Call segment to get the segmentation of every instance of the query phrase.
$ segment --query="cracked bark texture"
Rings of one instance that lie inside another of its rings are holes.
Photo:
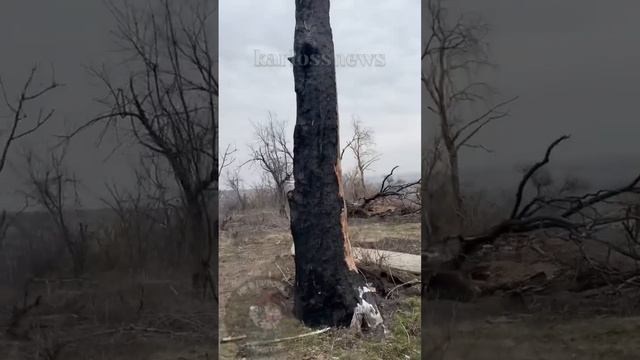
[[[346,205],[344,200],[339,155],[339,129],[334,50],[329,14],[330,0],[296,0],[296,23],[294,39],[294,56],[289,59],[293,64],[295,89],[297,101],[297,115],[294,136],[294,171],[295,186],[289,197],[291,216],[291,229],[295,246],[296,279],[295,284],[295,310],[297,317],[309,326],[349,326],[356,306],[359,302],[358,289],[363,283],[352,258],[347,229]]]

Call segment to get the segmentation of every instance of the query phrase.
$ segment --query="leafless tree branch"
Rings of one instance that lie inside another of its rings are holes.
[[[62,85],[56,82],[54,73],[49,84],[43,87],[35,88],[33,84],[38,70],[38,66],[33,66],[16,100],[11,100],[4,82],[0,76],[0,89],[5,104],[12,114],[10,122],[7,127],[0,128],[0,135],[6,134],[0,148],[0,173],[4,169],[7,160],[9,149],[14,142],[35,132],[52,118],[54,113],[54,109],[48,110],[40,108],[38,113],[34,120],[28,120],[27,108],[32,101],[38,100]]]

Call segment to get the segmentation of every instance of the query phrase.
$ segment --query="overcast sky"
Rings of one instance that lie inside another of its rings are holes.
[[[344,66],[337,66],[338,100],[342,143],[351,133],[351,121],[354,116],[360,118],[365,126],[374,130],[377,151],[383,156],[373,167],[373,173],[382,174],[399,164],[398,172],[418,176],[420,161],[420,0],[340,0],[332,2],[331,19],[336,56],[343,59],[351,54],[366,54],[371,59],[384,61],[384,66],[348,65],[347,60],[340,60]],[[256,54],[291,56],[295,22],[295,1],[222,0],[220,4],[220,147],[231,144],[238,148],[236,165],[248,159],[247,145],[254,141],[252,124],[266,121],[269,111],[288,123],[289,140],[292,141],[296,110],[292,68],[287,62],[281,66],[256,66]],[[259,172],[256,167],[245,167],[242,173],[247,187],[259,179]],[[350,158],[344,161],[343,168],[347,169],[354,164]]]
[[[65,129],[86,120],[105,109],[93,100],[102,94],[102,89],[89,77],[85,66],[99,65],[111,55],[110,50],[114,49],[109,34],[112,24],[110,15],[100,0],[70,0],[59,2],[40,0],[8,0],[0,2],[0,74],[6,85],[9,97],[15,100],[33,65],[37,64],[40,70],[34,82],[36,86],[47,85],[51,78],[51,69],[55,68],[56,80],[66,86],[56,90],[29,107],[29,115],[34,119],[40,107],[57,110],[48,124],[30,137],[16,143],[10,154],[10,164],[0,176],[0,209],[14,209],[21,206],[23,197],[15,192],[24,189],[25,175],[22,153],[28,149],[33,150],[41,157],[47,157],[46,148],[57,140],[53,135],[65,133]],[[69,166],[83,182],[84,194],[96,195],[91,199],[85,196],[85,203],[90,206],[99,205],[98,197],[106,182],[124,180],[128,172],[125,158],[117,156],[111,161],[103,162],[109,151],[105,149],[98,149],[94,144],[96,132],[87,132],[83,138],[78,138],[70,149],[67,159]],[[0,116],[9,115],[3,102],[0,107]],[[6,126],[8,119],[1,118],[0,127]]]
[[[640,2],[634,1],[563,0],[514,1],[494,0],[445,0],[445,4],[457,13],[470,11],[482,15],[491,28],[488,38],[491,50],[491,60],[499,66],[495,73],[494,83],[503,98],[519,96],[519,100],[510,107],[512,116],[501,120],[485,130],[478,140],[495,151],[492,155],[479,151],[466,151],[461,161],[464,167],[487,168],[497,167],[508,168],[518,162],[538,159],[552,140],[564,133],[572,134],[572,139],[558,148],[555,159],[569,163],[618,164],[621,172],[640,171],[640,115],[637,104],[640,93],[640,49],[638,45]]]

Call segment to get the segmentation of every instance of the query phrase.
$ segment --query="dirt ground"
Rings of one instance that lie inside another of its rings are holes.
[[[221,345],[220,359],[384,359],[420,359],[420,304],[419,291],[417,287],[412,290],[400,291],[389,299],[378,299],[385,324],[385,329],[373,333],[357,334],[344,329],[333,329],[321,334],[283,342],[269,347],[247,347],[246,343],[256,340],[266,340],[303,334],[313,331],[301,325],[291,316],[292,300],[288,298],[284,307],[289,327],[278,326],[264,336],[254,335],[240,341],[232,341]],[[221,233],[219,262],[221,338],[247,335],[236,322],[250,322],[248,311],[237,313],[236,300],[237,290],[254,279],[266,278],[281,282],[290,293],[294,264],[290,251],[292,241],[287,221],[269,212],[253,212],[234,216],[225,226]],[[418,218],[401,220],[351,220],[349,226],[352,242],[356,244],[367,243],[371,244],[380,241],[406,242],[407,248],[419,242],[420,226]]]
[[[0,333],[0,352],[2,359],[13,360],[33,359],[56,360],[96,360],[111,359],[136,360],[215,359],[215,347],[211,340],[215,335],[215,313],[210,301],[203,300],[191,290],[191,285],[175,279],[128,279],[112,274],[104,274],[98,278],[80,280],[79,279],[32,283],[27,304],[31,304],[41,295],[39,304],[26,314],[13,329],[12,333],[7,333],[4,327]],[[0,324],[11,324],[13,304],[22,304],[22,291],[3,288],[0,293]]]
[[[465,303],[441,299],[430,299],[424,303],[427,313],[425,335],[428,358],[437,360],[488,359],[523,360],[546,359],[557,360],[574,359],[640,359],[640,284],[633,279],[624,284],[610,285],[588,266],[580,263],[582,258],[572,243],[550,237],[539,236],[527,238],[505,240],[470,261],[466,269],[483,293],[473,301]],[[593,257],[602,252],[598,249],[588,249]]]

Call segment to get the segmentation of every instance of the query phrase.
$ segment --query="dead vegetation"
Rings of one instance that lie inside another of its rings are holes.
[[[72,256],[66,252],[64,242],[56,236],[43,236],[30,230],[56,229],[57,225],[44,213],[26,213],[17,218],[6,239],[5,254],[15,260],[10,264],[3,264],[3,269],[12,266],[11,272],[3,272],[0,318],[4,327],[0,336],[0,347],[9,359],[84,359],[88,357],[100,357],[130,359],[150,359],[182,357],[192,359],[213,359],[216,349],[210,340],[217,334],[217,315],[213,309],[210,298],[203,298],[199,289],[194,287],[185,275],[191,270],[183,265],[176,254],[181,245],[176,240],[181,232],[178,218],[167,225],[149,218],[162,216],[159,209],[149,209],[150,203],[135,209],[127,207],[123,210],[128,216],[121,217],[107,209],[95,214],[88,210],[82,213],[65,212],[65,219],[71,224],[81,221],[86,226],[87,242],[86,263],[81,274],[75,277]],[[129,218],[143,229],[144,233],[125,220]]]
[[[508,113],[504,107],[510,100],[490,107],[478,117],[469,114],[468,104],[486,100],[488,87],[471,70],[490,64],[486,55],[485,35],[488,28],[479,18],[465,14],[453,19],[439,0],[429,1],[431,34],[423,55],[430,73],[422,77],[440,133],[424,156],[423,181],[428,210],[428,231],[423,236],[423,294],[426,316],[428,357],[436,359],[491,359],[498,353],[509,359],[557,359],[580,358],[619,359],[636,358],[640,349],[628,343],[637,329],[640,307],[638,221],[637,213],[640,176],[620,180],[616,186],[596,188],[570,175],[560,179],[549,167],[555,154],[570,137],[564,134],[542,149],[540,158],[521,168],[521,175],[506,198],[488,197],[472,187],[463,187],[457,165],[459,149],[494,120],[505,118]],[[475,148],[487,150],[480,143]]]
[[[44,144],[45,148],[29,149],[17,175],[24,177],[24,186],[13,191],[25,195],[26,205],[18,212],[2,212],[0,218],[0,351],[5,359],[214,359],[217,351],[216,273],[211,264],[217,241],[215,221],[217,217],[217,181],[229,152],[218,158],[217,129],[217,82],[208,29],[213,12],[202,1],[184,2],[178,6],[168,1],[146,6],[108,0],[104,4],[115,22],[114,38],[128,61],[89,70],[90,74],[102,82],[106,96],[98,101],[107,109],[93,118],[81,120],[69,134],[60,134]],[[74,141],[80,133],[99,125],[104,126],[97,139],[113,146],[114,153],[126,142],[136,147],[140,165],[131,169],[133,184],[105,184],[104,209],[86,209],[81,189],[84,185],[65,158],[66,153],[79,150]],[[34,67],[16,96],[0,81],[8,122],[0,124],[0,173],[21,139],[31,135],[49,122],[60,121],[52,109],[36,107],[40,101],[61,86],[55,79],[41,87],[36,87],[38,72]],[[127,134],[126,139],[119,137],[123,129]]]

